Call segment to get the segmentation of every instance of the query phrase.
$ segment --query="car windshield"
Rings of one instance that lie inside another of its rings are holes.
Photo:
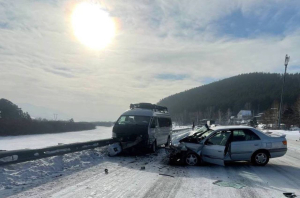
[[[134,125],[132,124],[141,125],[148,125],[150,121],[150,116],[139,116],[128,115],[124,116],[121,116],[117,122],[118,124],[123,125]]]
[[[209,130],[205,132],[203,132],[197,135],[198,140],[200,140],[200,141],[204,139],[210,135],[214,130]]]

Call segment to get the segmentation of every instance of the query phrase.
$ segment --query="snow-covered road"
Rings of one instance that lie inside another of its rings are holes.
[[[299,197],[300,193],[299,185],[300,187],[300,142],[295,140],[288,140],[288,152],[284,157],[271,159],[268,165],[264,167],[253,166],[248,163],[234,163],[225,167],[214,165],[208,165],[193,167],[169,166],[166,152],[162,147],[158,153],[144,156],[130,156],[108,157],[105,153],[105,148],[94,150],[81,152],[18,164],[0,167],[0,183],[2,178],[7,179],[0,184],[0,198],[8,196],[24,198],[31,197],[55,197],[59,198],[68,197],[76,198],[115,197],[229,197],[284,197],[282,192],[295,192]],[[221,187],[212,183],[218,180],[240,183],[246,186],[242,189],[238,189],[230,187]],[[187,134],[182,132],[175,135],[174,138]],[[108,168],[108,175],[103,171]],[[145,170],[140,169],[144,166]]]

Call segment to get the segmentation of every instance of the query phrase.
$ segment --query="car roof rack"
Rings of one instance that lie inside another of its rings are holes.
[[[168,113],[168,108],[163,106],[159,106],[154,104],[148,103],[139,103],[135,104],[130,104],[130,109],[140,108],[143,109],[147,109],[160,112],[164,113]]]

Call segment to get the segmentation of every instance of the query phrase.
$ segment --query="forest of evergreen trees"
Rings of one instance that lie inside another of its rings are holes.
[[[95,129],[95,125],[91,123],[85,122],[74,122],[72,118],[68,121],[50,121],[43,119],[37,120],[33,120],[27,112],[23,112],[18,106],[14,104],[10,101],[2,98],[0,101],[0,136],[22,135],[35,134],[52,133],[56,133],[74,131],[88,130]]]
[[[280,101],[280,97],[283,77],[281,74],[271,73],[252,73],[248,74],[243,74],[218,81],[169,96],[158,102],[158,105],[162,105],[168,107],[173,119],[181,122],[185,124],[191,123],[196,117],[199,119],[212,119],[216,120],[221,118],[223,119],[227,119],[231,116],[236,116],[240,110],[251,110],[255,115],[264,112],[268,113],[273,106]],[[300,95],[300,76],[299,72],[294,74],[287,74],[283,99],[283,109],[284,115],[283,120],[286,121],[288,116],[293,118],[295,123],[299,121],[294,114],[297,100]]]

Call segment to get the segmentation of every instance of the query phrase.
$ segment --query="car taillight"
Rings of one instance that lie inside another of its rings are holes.
[[[281,142],[285,145],[287,145],[287,141],[283,141]]]

